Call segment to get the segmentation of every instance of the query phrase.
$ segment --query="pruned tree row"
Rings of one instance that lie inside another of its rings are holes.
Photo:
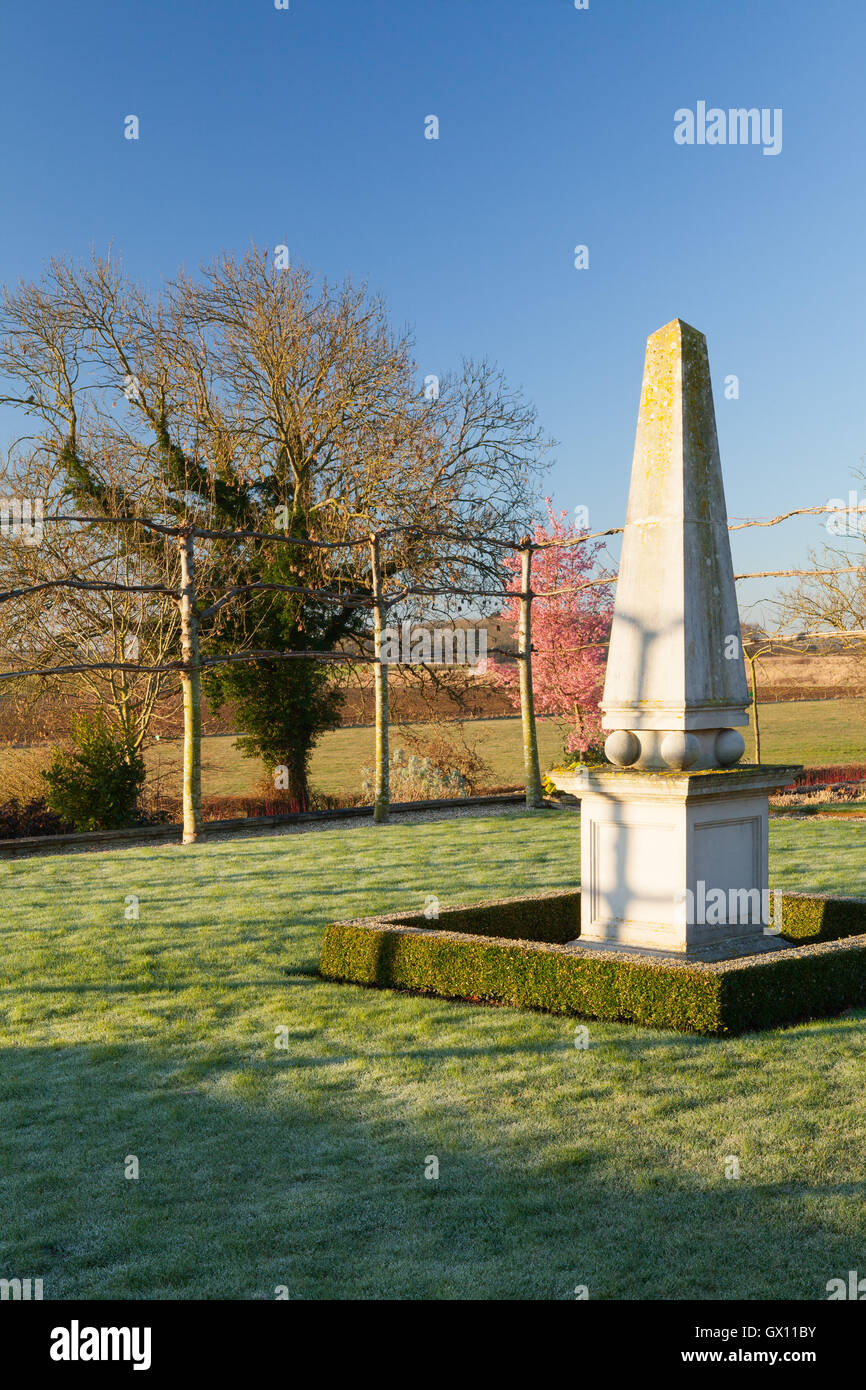
[[[527,804],[538,805],[542,795],[535,711],[568,715],[568,748],[582,753],[599,738],[598,705],[613,571],[600,568],[598,544],[622,528],[589,534],[549,514],[549,529],[536,525],[537,485],[548,448],[533,411],[490,364],[466,362],[455,374],[421,379],[408,331],[394,332],[382,301],[362,287],[318,281],[303,267],[280,269],[265,253],[220,257],[194,278],[182,273],[155,294],[126,275],[116,260],[94,257],[86,266],[53,261],[39,281],[4,290],[0,311],[0,403],[15,411],[22,427],[1,469],[0,494],[41,501],[38,537],[31,517],[26,544],[0,543],[0,646],[4,681],[19,681],[28,671],[105,709],[132,757],[144,748],[157,706],[182,703],[184,724],[184,839],[193,842],[201,830],[201,710],[203,693],[214,708],[233,705],[244,751],[280,773],[294,805],[307,806],[309,754],[320,733],[337,725],[344,692],[360,667],[372,668],[376,713],[375,818],[387,820],[389,799],[387,631],[395,624],[504,612],[519,635],[515,668],[502,674],[521,710]],[[782,620],[856,637],[866,626],[862,530],[807,570],[762,571],[802,581],[779,605]],[[789,516],[827,511],[814,506],[730,527],[777,525]]]

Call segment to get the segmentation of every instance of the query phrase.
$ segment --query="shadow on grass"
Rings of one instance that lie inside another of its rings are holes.
[[[215,1038],[208,1054],[184,1055],[132,1043],[106,1046],[102,1057],[89,1046],[5,1049],[0,1087],[0,1187],[4,1216],[0,1245],[0,1276],[43,1277],[46,1298],[271,1298],[279,1284],[294,1298],[571,1299],[576,1285],[587,1284],[591,1299],[824,1299],[826,1281],[856,1266],[856,1222],[866,1191],[862,1182],[811,1186],[798,1176],[792,1184],[748,1185],[708,1173],[704,1182],[666,1167],[660,1145],[651,1162],[627,1128],[609,1146],[583,1141],[579,1112],[516,1130],[501,1122],[479,1138],[486,1119],[446,1096],[417,1114],[396,1054],[393,1080],[385,1090],[357,1067],[364,1059],[311,1055],[309,1037],[290,1039],[289,1050],[263,1058]],[[138,1157],[140,1177],[124,1178],[128,1156]],[[439,1160],[439,1180],[424,1178],[433,1156]],[[816,1217],[816,1195],[829,1203]],[[356,1068],[334,1075],[343,1060]]]
[[[7,987],[0,987],[0,996],[20,997],[22,993],[38,995],[67,994],[144,994],[181,992],[193,989],[200,989],[210,982],[200,974],[181,980],[174,976],[166,979],[137,982],[92,983],[72,982],[53,985],[29,983]],[[313,984],[318,978],[318,971],[294,970],[279,976],[256,979],[228,980],[221,978],[211,983],[218,986],[220,990],[267,989],[284,989],[289,986],[299,986]]]

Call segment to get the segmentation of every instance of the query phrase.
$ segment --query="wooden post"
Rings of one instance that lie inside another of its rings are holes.
[[[199,615],[196,603],[194,565],[194,535],[191,529],[179,537],[181,576],[180,604],[181,646],[183,665],[182,678],[184,729],[183,775],[183,844],[194,843],[201,839],[202,829],[201,792],[201,709],[199,627]]]
[[[374,763],[374,799],[373,814],[374,824],[388,822],[390,801],[389,766],[389,704],[388,665],[383,652],[383,636],[387,614],[387,606],[383,598],[382,587],[383,579],[379,538],[374,532],[370,538],[374,633],[375,758]]]
[[[753,654],[745,653],[749,665],[752,691],[752,706],[754,725],[754,739],[755,763],[759,764],[761,760],[761,745],[757,683],[757,661],[759,657],[764,655],[767,651],[771,650],[771,646],[756,649]]]
[[[532,548],[530,537],[526,536],[521,540],[521,584],[518,641],[519,683],[526,796],[526,806],[532,808],[543,805],[543,798],[538,753],[532,682],[531,587],[531,570]]]

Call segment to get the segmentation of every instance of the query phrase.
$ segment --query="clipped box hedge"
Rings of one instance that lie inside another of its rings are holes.
[[[783,951],[710,963],[565,947],[580,934],[580,891],[566,892],[445,909],[435,921],[421,913],[397,914],[330,924],[325,931],[319,973],[326,979],[607,1020],[629,1021],[653,1027],[713,1035],[735,1034],[835,1013],[866,1001],[866,901],[786,895],[783,901],[784,938],[799,943]]]
[[[782,901],[782,936],[788,940],[800,942],[817,942],[834,940],[866,932],[866,900],[799,894],[784,894]]]

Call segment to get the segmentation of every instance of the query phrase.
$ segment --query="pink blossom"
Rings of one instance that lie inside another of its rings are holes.
[[[612,613],[609,586],[599,585],[584,587],[589,580],[605,577],[598,567],[599,552],[605,547],[598,541],[572,547],[555,547],[532,552],[531,587],[533,594],[544,595],[559,590],[554,597],[535,597],[532,606],[532,665],[535,714],[560,717],[567,725],[566,751],[582,754],[602,741],[599,707],[604,679],[607,641]],[[537,524],[532,538],[536,543],[577,539],[589,533],[566,522],[566,512],[556,516],[547,498],[549,529]],[[497,683],[507,688],[514,707],[519,707],[519,676],[517,666],[496,666],[492,672]],[[515,553],[504,562],[510,574],[507,590],[520,593],[520,556]],[[504,606],[502,617],[517,629],[520,600],[515,597]]]

